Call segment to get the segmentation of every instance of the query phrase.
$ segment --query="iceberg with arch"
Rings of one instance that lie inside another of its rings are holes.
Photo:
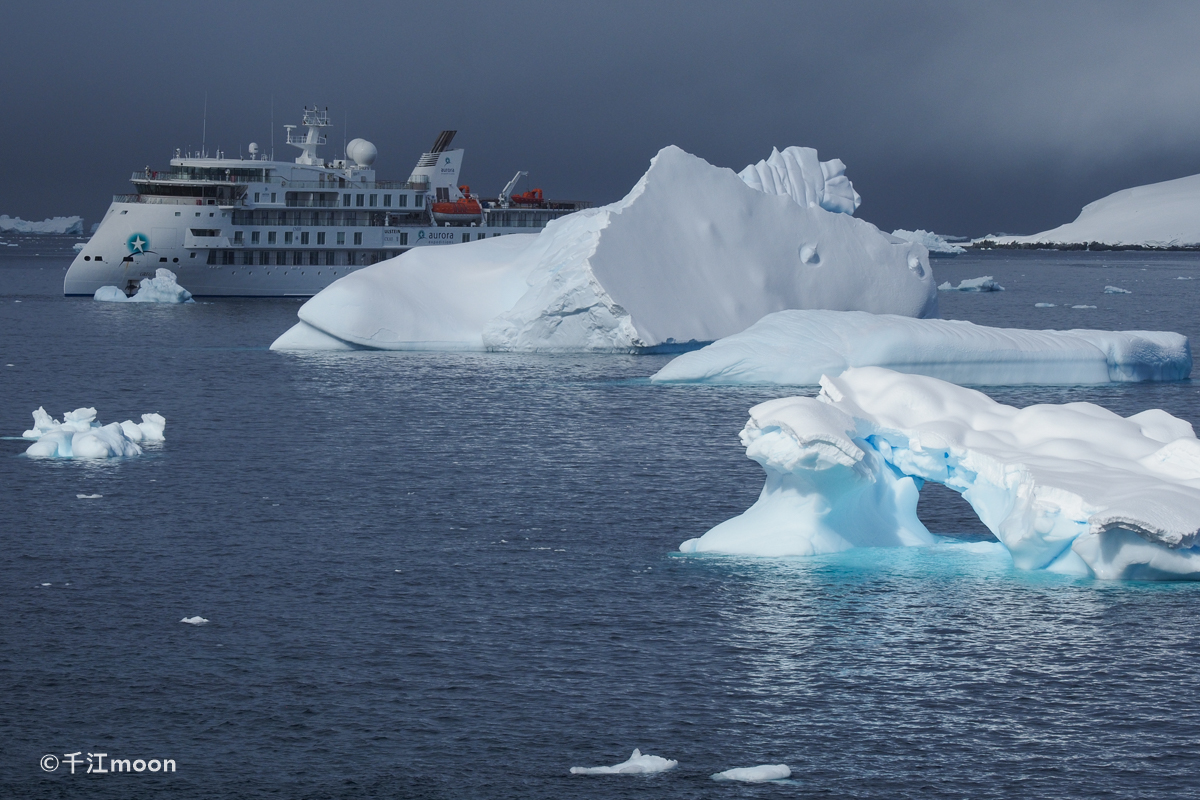
[[[1124,418],[1095,404],[1036,405],[1021,409],[997,403],[982,393],[932,378],[867,366],[822,379],[818,397],[787,397],[754,406],[740,437],[748,456],[763,466],[767,479],[759,499],[745,512],[680,545],[681,552],[803,557],[857,547],[931,545],[935,540],[916,515],[918,493],[926,480],[941,483],[961,493],[1020,568],[1107,579],[1165,580],[1200,579],[1200,445],[1190,424],[1156,408]]]
[[[837,375],[852,367],[878,366],[970,385],[1064,385],[1186,380],[1191,373],[1192,359],[1188,337],[1172,332],[1078,330],[1055,331],[994,328],[958,320],[916,319],[893,315],[874,315],[858,311],[788,310],[769,315],[746,330],[675,358],[650,378],[655,382],[816,385],[823,375]]]
[[[334,282],[298,309],[299,323],[271,344],[274,350],[375,348],[380,349],[635,352],[710,342],[742,330],[768,313],[790,308],[853,309],[918,317],[937,316],[937,293],[924,246],[893,238],[851,215],[859,200],[839,161],[818,162],[815,150],[792,147],[738,174],[670,146],[660,151],[632,190],[621,201],[554,220],[538,234],[515,234],[448,246],[414,248],[396,258],[358,270]]]

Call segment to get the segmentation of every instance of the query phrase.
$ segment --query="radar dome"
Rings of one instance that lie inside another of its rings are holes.
[[[346,145],[346,155],[358,165],[364,167],[372,165],[378,154],[376,146],[370,142],[360,138],[355,138]]]
[[[251,142],[249,145],[248,150],[251,155],[257,155],[259,151],[259,147],[258,147],[257,143]]]

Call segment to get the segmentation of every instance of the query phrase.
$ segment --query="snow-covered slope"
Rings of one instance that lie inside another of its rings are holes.
[[[981,393],[935,379],[873,368],[852,369],[836,378],[823,378],[820,396],[782,398],[755,406],[741,436],[749,457],[762,464],[768,478],[758,501],[746,512],[681,545],[681,551],[780,556],[836,552],[856,546],[925,544],[933,538],[916,517],[918,491],[923,481],[939,482],[961,493],[989,529],[1010,552],[1017,567],[1110,579],[1200,579],[1200,445],[1190,424],[1156,408],[1125,418],[1093,404],[1037,405],[1022,409],[1001,405]]]
[[[978,241],[990,241],[1000,245],[1046,245],[1099,243],[1104,245],[1161,248],[1200,246],[1200,174],[1178,179],[1125,189],[1095,201],[1085,206],[1075,221],[1044,232],[1028,236],[997,236]]]
[[[816,205],[800,205],[789,191],[779,194],[754,189],[731,170],[715,167],[675,147],[666,147],[651,162],[650,168],[622,201],[555,220],[538,235],[513,235],[446,247],[414,249],[397,258],[355,272],[335,282],[299,309],[300,323],[273,343],[272,349],[334,349],[339,348],[635,351],[675,343],[708,342],[742,330],[768,313],[790,308],[856,309],[913,316],[936,316],[937,295],[924,247],[890,238],[867,222],[819,206],[840,183],[829,179]]]
[[[0,232],[10,232],[28,234],[66,234],[83,235],[83,218],[78,216],[56,217],[47,219],[43,221],[27,221],[18,217],[12,218],[7,215],[0,215]]]
[[[876,366],[973,385],[1005,385],[1028,384],[1063,385],[1162,380],[1185,380],[1193,364],[1187,337],[1172,332],[1115,332],[1094,330],[1040,331],[984,327],[966,321],[924,320],[851,311],[793,310],[769,315],[746,330],[674,359],[652,377],[652,381],[816,385],[823,375],[835,376],[852,367]]]

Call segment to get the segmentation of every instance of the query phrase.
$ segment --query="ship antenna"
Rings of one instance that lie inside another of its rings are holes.
[[[206,129],[207,107],[207,99],[208,93],[206,90],[205,95],[202,128],[202,158],[206,153]]]
[[[343,161],[347,160],[347,156],[346,149],[348,133],[348,108],[345,112],[344,121],[343,155]]]
[[[271,97],[271,126],[270,130],[271,142],[271,160],[274,161],[274,125],[273,102],[273,94]]]

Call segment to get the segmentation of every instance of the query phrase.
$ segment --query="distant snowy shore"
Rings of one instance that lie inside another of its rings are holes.
[[[83,235],[83,218],[79,216],[55,217],[40,221],[27,221],[17,217],[10,217],[6,215],[0,215],[0,232],[6,233],[52,235]]]
[[[1076,220],[1048,231],[1028,236],[991,235],[972,241],[971,246],[977,248],[1088,250],[1138,250],[1183,251],[1200,250],[1200,174],[1178,179],[1121,190],[1091,203],[1084,207]]]

